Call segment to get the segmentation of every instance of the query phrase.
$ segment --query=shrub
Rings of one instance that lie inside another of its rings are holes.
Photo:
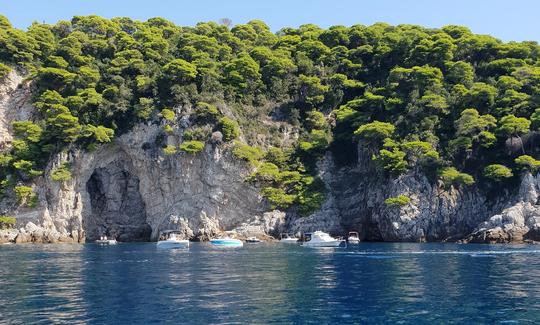
[[[176,153],[177,151],[176,147],[171,145],[167,145],[167,146],[163,148],[163,151],[165,155],[172,155]]]
[[[58,182],[62,182],[71,180],[72,176],[69,165],[66,162],[59,167],[52,170],[51,175],[51,179],[54,181]]]
[[[410,203],[410,201],[411,201],[409,197],[404,195],[400,195],[396,197],[391,197],[384,200],[385,204],[390,207],[404,206]]]
[[[471,185],[475,182],[474,178],[470,175],[465,173],[459,172],[456,168],[452,167],[445,167],[438,173],[445,186],[458,185]]]
[[[5,215],[0,215],[0,229],[6,229],[13,228],[13,227],[16,223],[16,218],[14,217],[9,216]]]
[[[517,165],[524,169],[528,170],[532,172],[536,172],[540,166],[540,161],[528,155],[523,155],[521,156],[520,156],[514,160]]]
[[[190,141],[184,141],[180,146],[180,150],[190,154],[194,154],[199,152],[203,150],[205,145],[205,143],[200,141],[192,140]]]
[[[223,140],[226,141],[230,141],[235,139],[239,136],[240,132],[237,122],[227,117],[224,117],[219,120],[219,124],[218,127],[221,132],[223,135]]]
[[[211,129],[203,127],[198,127],[188,130],[186,130],[183,134],[183,139],[186,140],[195,140],[205,142],[206,140],[210,138],[211,133]]]
[[[277,181],[280,177],[280,173],[279,169],[275,164],[267,162],[265,162],[260,165],[257,169],[250,177],[250,179],[261,181]]]
[[[168,134],[172,134],[173,133],[173,129],[170,125],[166,124],[168,125],[164,125],[162,128],[164,132]]]
[[[21,205],[26,205],[30,207],[34,207],[37,203],[37,196],[34,192],[31,186],[16,186],[14,189],[18,202]]]
[[[483,175],[487,178],[492,180],[496,182],[500,182],[504,180],[513,176],[513,174],[511,170],[505,166],[500,164],[493,164],[484,168]]]
[[[195,107],[195,120],[199,123],[215,123],[220,114],[220,113],[216,106],[203,102],[198,102]]]
[[[245,160],[251,163],[252,164],[254,164],[262,158],[263,154],[262,150],[259,148],[240,143],[236,143],[234,148],[233,151],[233,155],[238,158],[241,159]]]
[[[161,111],[161,115],[165,120],[170,121],[174,120],[175,116],[175,112],[169,109],[165,108]]]

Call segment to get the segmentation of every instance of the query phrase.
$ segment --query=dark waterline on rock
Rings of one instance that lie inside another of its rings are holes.
[[[366,243],[345,249],[314,249],[278,244],[247,245],[240,249],[214,249],[204,243],[194,243],[189,250],[159,250],[151,243],[102,247],[95,245],[0,245],[0,323],[19,324],[79,323],[94,324],[139,324],[162,323],[180,324],[357,323],[398,323],[402,324],[441,323],[510,323],[531,324],[540,322],[540,247],[533,245],[485,245]]]

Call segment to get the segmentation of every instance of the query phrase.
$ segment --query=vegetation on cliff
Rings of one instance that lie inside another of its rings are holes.
[[[490,36],[472,34],[466,27],[454,26],[432,29],[409,25],[335,26],[325,29],[309,24],[272,33],[264,23],[256,20],[230,28],[213,22],[200,23],[193,27],[181,27],[159,17],[140,22],[125,18],[106,19],[95,16],[78,17],[52,25],[35,23],[25,31],[13,28],[5,17],[0,17],[0,78],[4,78],[11,69],[19,69],[34,79],[38,90],[33,101],[42,118],[34,122],[15,122],[13,126],[16,137],[9,152],[0,153],[0,191],[15,190],[21,203],[35,202],[28,186],[41,172],[53,153],[75,146],[92,150],[97,144],[109,142],[139,122],[162,122],[164,134],[172,134],[179,128],[182,109],[190,106],[189,128],[181,135],[186,142],[177,147],[163,144],[163,154],[174,155],[181,151],[194,154],[202,150],[214,131],[221,131],[223,141],[232,143],[234,155],[251,163],[256,170],[249,180],[261,183],[263,194],[273,206],[283,208],[293,205],[303,214],[314,211],[324,199],[324,186],[316,174],[315,162],[330,149],[340,165],[356,162],[358,141],[370,154],[384,176],[391,177],[407,172],[422,172],[442,181],[445,186],[467,186],[475,183],[503,185],[524,169],[534,171],[539,167],[537,132],[540,125],[540,48],[536,42],[504,43]],[[293,126],[300,136],[295,143],[283,145],[278,122]],[[68,167],[64,166],[52,173],[55,180],[63,181],[71,178]]]

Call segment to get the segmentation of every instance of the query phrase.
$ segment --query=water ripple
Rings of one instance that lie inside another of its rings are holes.
[[[145,324],[158,323],[219,324],[390,323],[403,324],[436,323],[454,324],[467,323],[532,324],[540,322],[540,250],[533,245],[381,244],[365,243],[345,249],[315,250],[292,245],[262,244],[231,250],[216,250],[205,244],[195,244],[188,250],[157,250],[154,244],[122,244],[112,247],[101,247],[93,245],[1,245],[0,250],[0,324]]]

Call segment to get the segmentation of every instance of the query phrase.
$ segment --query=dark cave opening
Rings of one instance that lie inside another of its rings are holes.
[[[94,171],[87,183],[86,187],[90,197],[91,209],[91,213],[86,216],[83,221],[87,241],[94,241],[102,236],[116,239],[122,242],[145,241],[150,241],[152,229],[146,220],[146,214],[145,205],[139,191],[139,179],[120,166],[115,164],[111,164],[104,168],[99,168]]]

